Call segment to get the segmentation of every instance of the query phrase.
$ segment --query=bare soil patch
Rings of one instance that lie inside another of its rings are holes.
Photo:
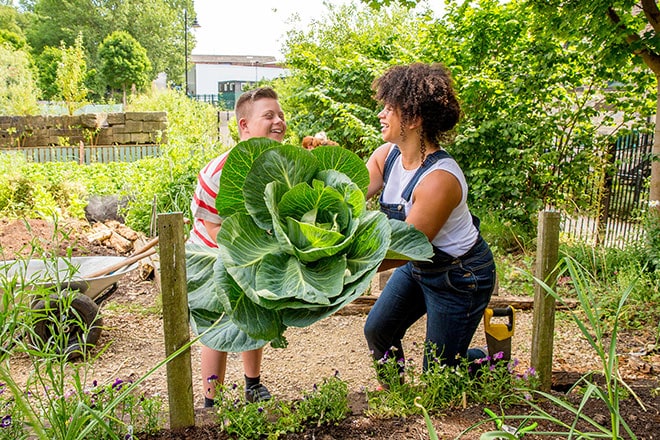
[[[366,406],[365,390],[376,386],[370,359],[362,331],[366,316],[362,314],[335,315],[306,328],[287,329],[288,349],[266,347],[261,378],[276,398],[290,400],[298,399],[315,385],[337,372],[349,385],[352,415],[337,426],[310,427],[305,432],[284,437],[291,440],[314,439],[428,439],[428,433],[421,417],[382,419],[367,418],[363,413]],[[93,366],[90,380],[97,379],[99,383],[139,378],[164,358],[162,320],[158,312],[159,294],[157,283],[150,279],[143,279],[141,271],[137,270],[121,278],[116,291],[100,306],[105,326],[98,347],[108,346]],[[637,394],[645,410],[631,397],[622,406],[623,418],[629,423],[639,439],[660,439],[660,398],[653,392],[659,387],[660,351],[655,344],[653,328],[637,331],[626,331],[621,335],[618,347],[621,375]],[[58,225],[58,238],[54,240],[54,226],[49,222],[37,220],[27,222],[0,220],[0,255],[5,259],[13,258],[16,254],[28,255],[33,241],[38,240],[43,248],[51,249],[54,245],[62,255],[69,247],[75,256],[116,255],[115,251],[103,246],[91,244],[84,237],[90,226],[85,222],[72,222]],[[557,319],[553,354],[556,381],[570,382],[583,373],[599,369],[598,360],[574,324],[569,319]],[[195,427],[177,431],[164,429],[157,435],[148,437],[153,440],[191,439],[196,440],[228,438],[219,428],[211,414],[202,409],[202,383],[199,371],[199,345],[192,348],[193,386],[197,420]],[[433,415],[433,422],[441,438],[454,438],[463,430],[484,419],[483,407],[470,406]],[[520,372],[529,367],[532,326],[532,311],[519,311],[516,315],[516,332],[513,339],[513,356],[520,361]],[[407,355],[421,369],[421,351],[411,343],[423,340],[425,321],[421,320],[408,333],[404,344],[408,351]],[[167,396],[166,372],[163,367],[145,381],[143,389],[146,393]],[[244,377],[239,354],[229,354],[226,383],[242,383]],[[608,424],[609,414],[600,401],[591,400],[585,411],[603,423]],[[27,374],[30,367],[26,359],[12,359],[13,369],[19,374]],[[484,335],[481,329],[475,337],[474,345],[484,345]],[[546,407],[561,418],[570,420],[555,407]],[[477,430],[463,438],[478,438]],[[579,400],[581,396],[575,395],[572,399]]]

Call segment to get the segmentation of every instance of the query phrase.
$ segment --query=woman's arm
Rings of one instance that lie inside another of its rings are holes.
[[[386,143],[377,148],[372,154],[366,165],[369,172],[370,181],[367,194],[367,199],[371,198],[381,190],[384,182],[383,175],[385,160],[391,148],[391,143]]]
[[[412,206],[406,218],[406,222],[414,226],[428,237],[431,242],[446,222],[452,212],[461,201],[462,191],[459,181],[453,174],[443,170],[435,170],[429,174],[418,184],[413,193]]]

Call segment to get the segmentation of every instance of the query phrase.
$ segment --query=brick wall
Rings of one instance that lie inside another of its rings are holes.
[[[52,146],[70,146],[79,145],[81,141],[86,145],[125,145],[148,144],[162,144],[167,143],[167,112],[127,112],[125,113],[104,113],[67,116],[0,116],[0,148],[22,148]]]

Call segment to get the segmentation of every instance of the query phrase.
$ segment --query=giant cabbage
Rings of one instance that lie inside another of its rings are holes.
[[[216,206],[224,221],[217,237],[218,249],[189,244],[186,248],[189,306],[193,330],[202,336],[202,343],[217,350],[237,352],[258,348],[270,342],[275,347],[285,347],[284,331],[288,326],[305,327],[334,313],[364,293],[384,258],[426,260],[432,256],[432,247],[424,234],[404,222],[389,219],[381,212],[367,209],[365,196],[369,182],[368,169],[357,155],[341,147],[325,146],[309,151],[296,146],[286,145],[264,138],[257,138],[238,143],[230,152],[223,168]]]

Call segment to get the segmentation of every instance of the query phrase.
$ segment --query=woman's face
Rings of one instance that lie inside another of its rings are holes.
[[[397,143],[401,136],[401,120],[399,111],[387,103],[382,110],[378,114],[379,121],[381,125],[381,131],[382,139],[387,142]]]

